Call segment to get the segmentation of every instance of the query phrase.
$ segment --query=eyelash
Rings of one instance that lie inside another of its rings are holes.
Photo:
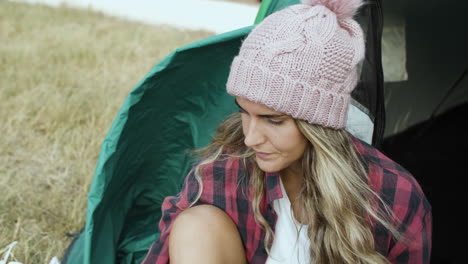
[[[284,123],[282,122],[284,121],[276,121],[269,119],[268,118],[268,123],[272,124],[273,125],[278,126]]]
[[[269,119],[268,118],[268,122],[271,124],[276,125],[280,125],[284,122],[282,121],[276,121]]]
[[[284,122],[282,121],[276,121],[269,119],[268,118],[268,123],[269,123],[273,125],[280,125]],[[239,110],[239,113],[244,114],[246,114],[246,112],[242,110]]]

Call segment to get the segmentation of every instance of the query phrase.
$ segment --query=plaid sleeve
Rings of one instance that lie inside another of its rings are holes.
[[[370,182],[372,187],[392,210],[394,214],[400,223],[397,226],[398,231],[402,234],[403,239],[396,241],[388,230],[384,230],[379,224],[375,230],[376,244],[378,251],[385,255],[390,262],[401,264],[407,263],[416,264],[430,263],[430,259],[432,242],[432,221],[431,206],[425,196],[418,182],[408,171],[373,147],[359,140],[355,140],[355,144],[357,149],[363,156],[368,161]]]
[[[154,242],[148,252],[147,255],[142,264],[164,264],[169,263],[169,242],[168,240],[172,225],[176,217],[181,213],[183,209],[187,208],[190,203],[195,197],[198,192],[199,185],[195,178],[193,168],[188,175],[187,175],[181,192],[175,196],[170,196],[165,198],[162,204],[161,211],[162,209],[162,216],[159,225],[160,235],[159,239]]]
[[[376,156],[379,158],[380,170],[382,177],[381,194],[391,207],[393,212],[399,221],[398,230],[402,235],[402,239],[390,243],[387,258],[392,263],[404,264],[405,263],[417,264],[430,263],[430,259],[432,236],[432,221],[431,206],[425,196],[419,184],[413,176],[405,169],[379,152]]]
[[[419,264],[430,263],[430,259],[432,242],[431,238],[432,236],[432,215],[430,206],[424,196],[421,197],[418,193],[412,192],[410,198],[406,214],[398,230],[403,233],[403,237],[408,240],[397,241],[391,248],[387,258],[393,263],[403,264],[404,263]],[[419,203],[419,206],[412,207],[412,206]]]

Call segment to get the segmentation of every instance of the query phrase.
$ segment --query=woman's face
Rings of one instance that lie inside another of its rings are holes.
[[[306,148],[308,142],[296,125],[294,119],[290,116],[276,111],[266,106],[249,101],[240,97],[236,97],[236,101],[240,109],[242,120],[243,132],[245,137],[244,144],[256,151],[256,161],[261,170],[265,172],[278,172],[286,170],[291,170],[293,171],[300,170],[300,160]]]

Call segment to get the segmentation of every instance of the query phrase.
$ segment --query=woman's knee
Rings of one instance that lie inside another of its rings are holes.
[[[199,235],[203,234],[206,237],[223,238],[219,236],[239,236],[236,226],[229,216],[223,210],[211,205],[201,205],[192,207],[185,210],[177,216],[173,225],[171,232],[171,236],[176,235],[181,235],[186,238],[188,238],[188,234]]]
[[[215,206],[207,205],[200,205],[185,210],[176,218],[173,224],[169,240],[169,244],[171,263],[175,261],[182,263],[189,260],[193,263],[198,263],[198,257],[202,257],[199,263],[242,263],[245,258],[244,248],[238,231],[236,226],[229,216],[223,211]]]
[[[194,226],[199,228],[203,228],[207,227],[211,228],[215,228],[219,226],[228,227],[235,227],[235,225],[230,218],[225,212],[218,208],[214,206],[210,205],[199,205],[187,209],[180,213],[175,220],[173,228],[175,227],[188,228]]]

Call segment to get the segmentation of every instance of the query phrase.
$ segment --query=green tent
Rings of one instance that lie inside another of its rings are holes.
[[[250,26],[196,42],[178,49],[157,64],[133,90],[126,99],[103,142],[93,181],[89,191],[86,224],[70,245],[62,261],[63,264],[84,263],[141,263],[152,242],[158,238],[158,224],[161,214],[160,207],[164,198],[179,192],[183,180],[194,161],[189,151],[206,146],[214,134],[217,124],[236,109],[233,98],[225,92],[225,85],[232,60],[239,50],[242,41],[254,26]],[[380,142],[383,131],[383,85],[380,55],[380,37],[382,24],[380,6],[380,0],[373,0],[362,12],[359,20],[367,34],[367,56],[363,66],[361,81],[353,96],[353,102],[370,120],[371,139],[376,145]],[[256,22],[277,10],[299,2],[298,0],[272,0],[262,2]]]

